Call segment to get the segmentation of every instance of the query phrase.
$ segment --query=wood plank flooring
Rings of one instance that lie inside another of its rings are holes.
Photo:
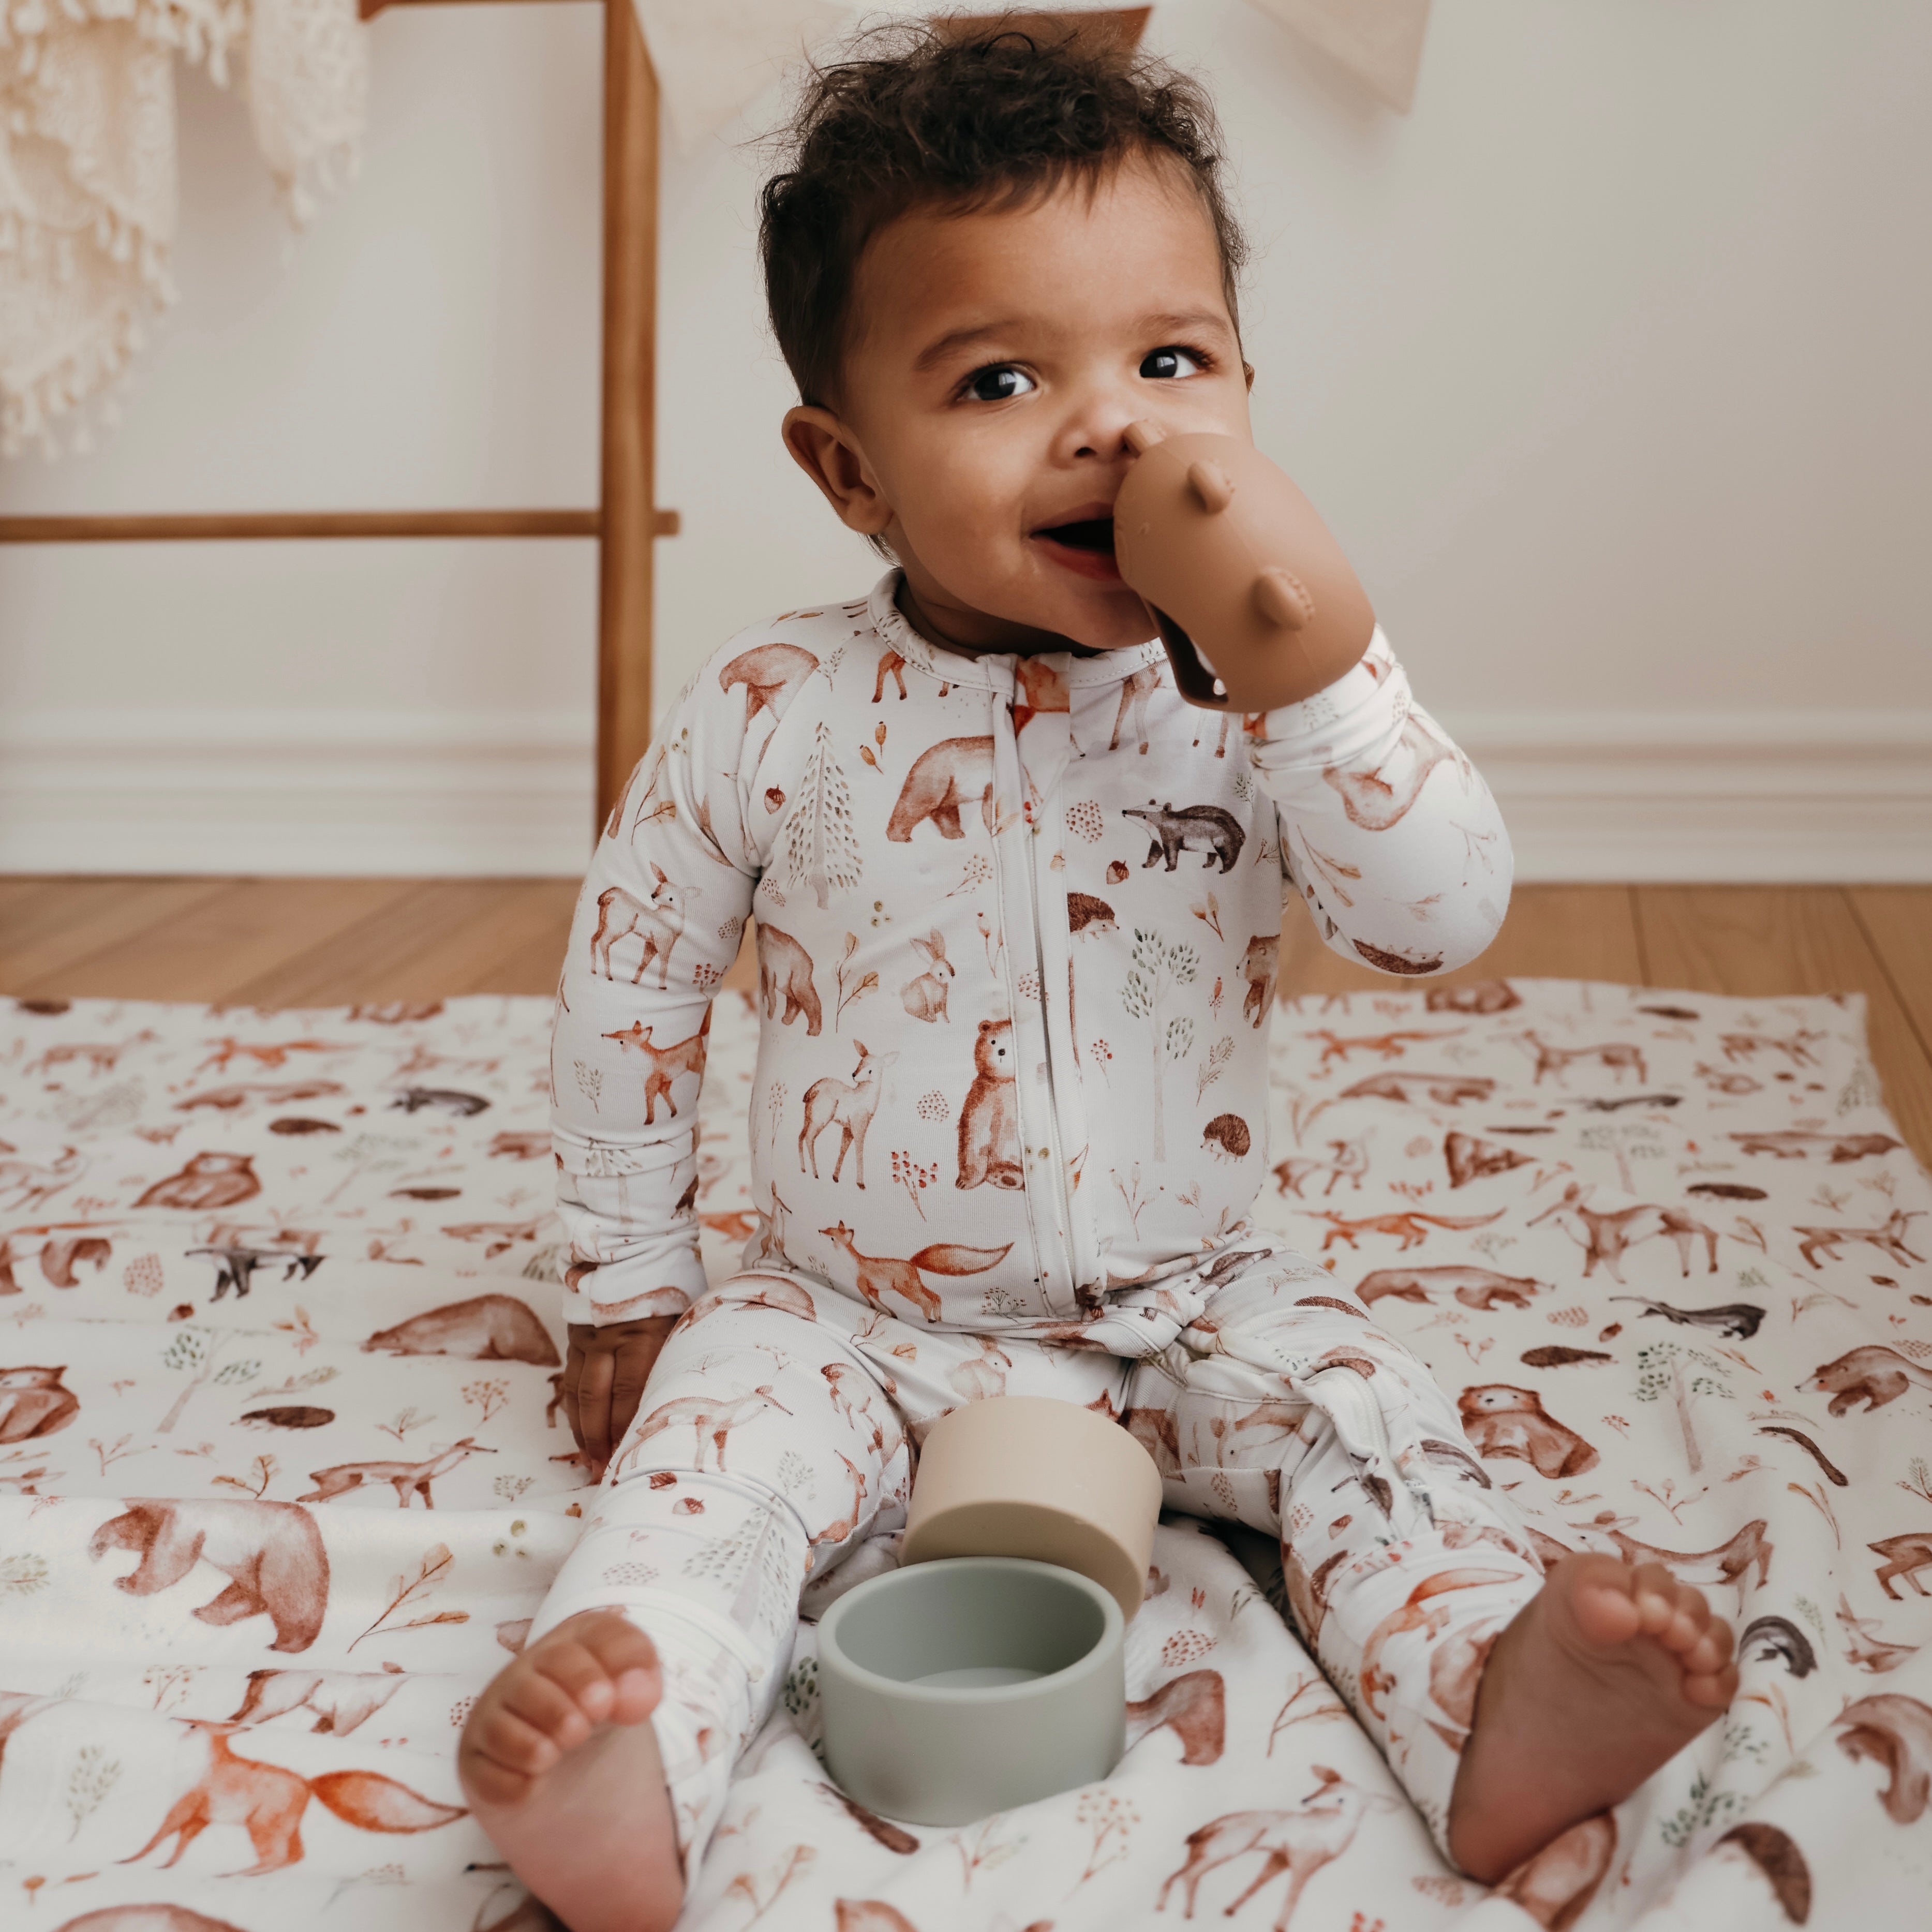
[[[554,989],[578,888],[574,880],[388,880],[0,878],[0,993],[23,998],[124,997],[280,1007],[426,998],[473,993],[548,994]],[[1502,932],[1482,959],[1449,978],[1459,982],[1512,975],[1586,978],[1751,997],[1855,991],[1864,994],[1873,1054],[1888,1106],[1922,1162],[1932,1168],[1932,887],[1534,885],[1517,887]],[[1329,952],[1298,912],[1284,929],[1280,984],[1293,993],[1387,988],[1400,983]],[[749,984],[752,966],[748,946],[726,983]]]

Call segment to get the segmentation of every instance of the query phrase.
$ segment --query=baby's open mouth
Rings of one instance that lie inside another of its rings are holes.
[[[1112,556],[1114,548],[1114,522],[1111,516],[1078,520],[1036,530],[1035,536],[1073,550]]]

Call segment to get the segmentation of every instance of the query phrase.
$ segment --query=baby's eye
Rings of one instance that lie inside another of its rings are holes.
[[[1180,378],[1202,374],[1204,365],[1202,358],[1191,350],[1170,345],[1150,352],[1144,359],[1138,372],[1142,378],[1153,380]]]
[[[1030,392],[1036,386],[1031,378],[1013,365],[994,365],[976,372],[967,380],[963,394],[970,399],[992,403],[1011,400]]]

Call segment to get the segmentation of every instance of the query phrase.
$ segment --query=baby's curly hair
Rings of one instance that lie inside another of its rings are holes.
[[[794,114],[776,137],[784,164],[761,190],[760,248],[772,328],[805,404],[832,406],[838,396],[856,267],[868,241],[894,219],[917,207],[965,212],[1026,204],[1072,177],[1095,184],[1127,158],[1172,156],[1191,179],[1215,230],[1229,313],[1238,322],[1237,288],[1248,249],[1222,188],[1220,129],[1201,85],[1160,61],[1135,56],[1099,26],[1054,35],[1034,15],[991,20],[946,17],[886,26],[864,34],[836,64],[811,68]]]

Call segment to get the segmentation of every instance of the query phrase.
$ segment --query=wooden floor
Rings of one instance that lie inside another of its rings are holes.
[[[18,997],[131,998],[285,1006],[494,993],[548,994],[554,989],[577,889],[576,880],[0,878],[0,992]],[[1932,887],[1544,886],[1518,886],[1504,929],[1487,954],[1454,980],[1515,975],[1587,978],[1750,996],[1856,991],[1865,994],[1872,1048],[1888,1107],[1922,1162],[1932,1167]],[[1400,983],[1343,960],[1318,943],[1310,922],[1292,914],[1284,938],[1280,981],[1286,991],[1305,993]]]

